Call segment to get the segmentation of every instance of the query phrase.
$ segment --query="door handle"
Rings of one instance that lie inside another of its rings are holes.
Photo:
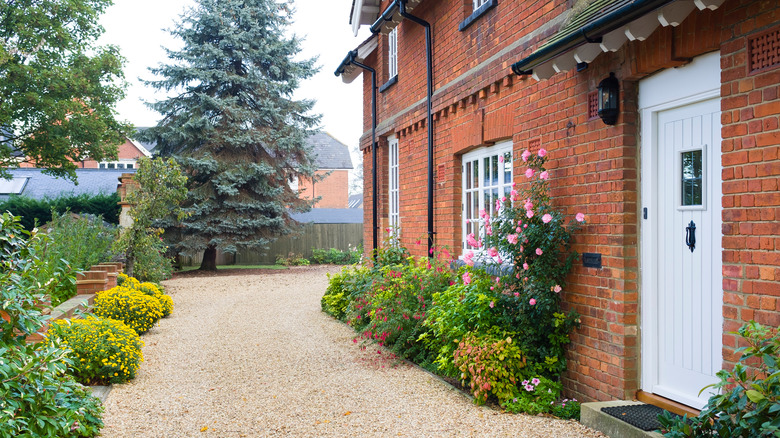
[[[689,224],[686,228],[686,244],[689,248],[691,252],[694,252],[696,240],[695,235],[696,226],[695,223],[691,220]]]

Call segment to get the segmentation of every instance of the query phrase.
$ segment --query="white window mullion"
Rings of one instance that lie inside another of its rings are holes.
[[[393,239],[396,240],[400,235],[400,218],[399,185],[399,163],[398,140],[394,135],[388,138],[388,149],[389,161],[388,165],[389,175],[389,223]]]
[[[398,37],[397,26],[388,34],[388,79],[392,79],[393,77],[397,76],[398,72]]]
[[[488,2],[490,0],[473,0],[473,8],[475,11],[484,4]]]

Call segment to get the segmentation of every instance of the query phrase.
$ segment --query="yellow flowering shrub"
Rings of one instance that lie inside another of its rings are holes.
[[[160,296],[162,293],[159,288],[155,283],[149,282],[140,283],[136,289],[148,295],[156,297]]]
[[[70,356],[73,361],[73,374],[77,381],[85,385],[94,384],[122,383],[134,378],[143,358],[141,349],[144,344],[135,331],[122,322],[117,320],[89,316],[83,319],[57,320],[53,322],[48,332],[49,342],[59,339],[73,351]]]
[[[160,294],[157,298],[161,304],[163,313],[163,317],[167,317],[173,312],[174,304],[171,296],[163,294]]]
[[[140,282],[135,278],[127,275],[123,273],[119,273],[117,277],[117,285],[126,287],[132,289],[138,289]]]
[[[101,292],[96,295],[94,306],[94,314],[101,317],[121,320],[140,335],[151,329],[158,320],[163,317],[163,308],[158,299],[136,290],[132,290],[122,286],[117,287]]]

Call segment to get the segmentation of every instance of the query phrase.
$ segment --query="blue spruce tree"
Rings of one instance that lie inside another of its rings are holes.
[[[303,199],[288,184],[295,177],[314,178],[314,160],[305,139],[313,133],[320,117],[310,114],[314,101],[292,99],[299,82],[316,74],[315,60],[293,60],[300,49],[299,39],[285,35],[293,13],[290,3],[273,0],[197,0],[197,5],[185,13],[172,34],[184,41],[182,50],[168,50],[169,63],[150,70],[160,78],[146,83],[173,96],[149,105],[164,116],[158,125],[145,131],[146,140],[156,141],[158,154],[176,157],[188,176],[188,196],[182,207],[190,215],[179,223],[170,222],[167,234],[183,251],[204,251],[202,270],[216,270],[216,250],[235,252],[238,247],[264,247],[278,237],[292,231],[296,225],[289,213],[311,209],[312,201]]]

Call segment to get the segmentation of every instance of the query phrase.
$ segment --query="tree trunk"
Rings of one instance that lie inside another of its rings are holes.
[[[215,246],[210,246],[205,249],[201,265],[199,269],[203,271],[217,271],[216,260],[217,250]]]

